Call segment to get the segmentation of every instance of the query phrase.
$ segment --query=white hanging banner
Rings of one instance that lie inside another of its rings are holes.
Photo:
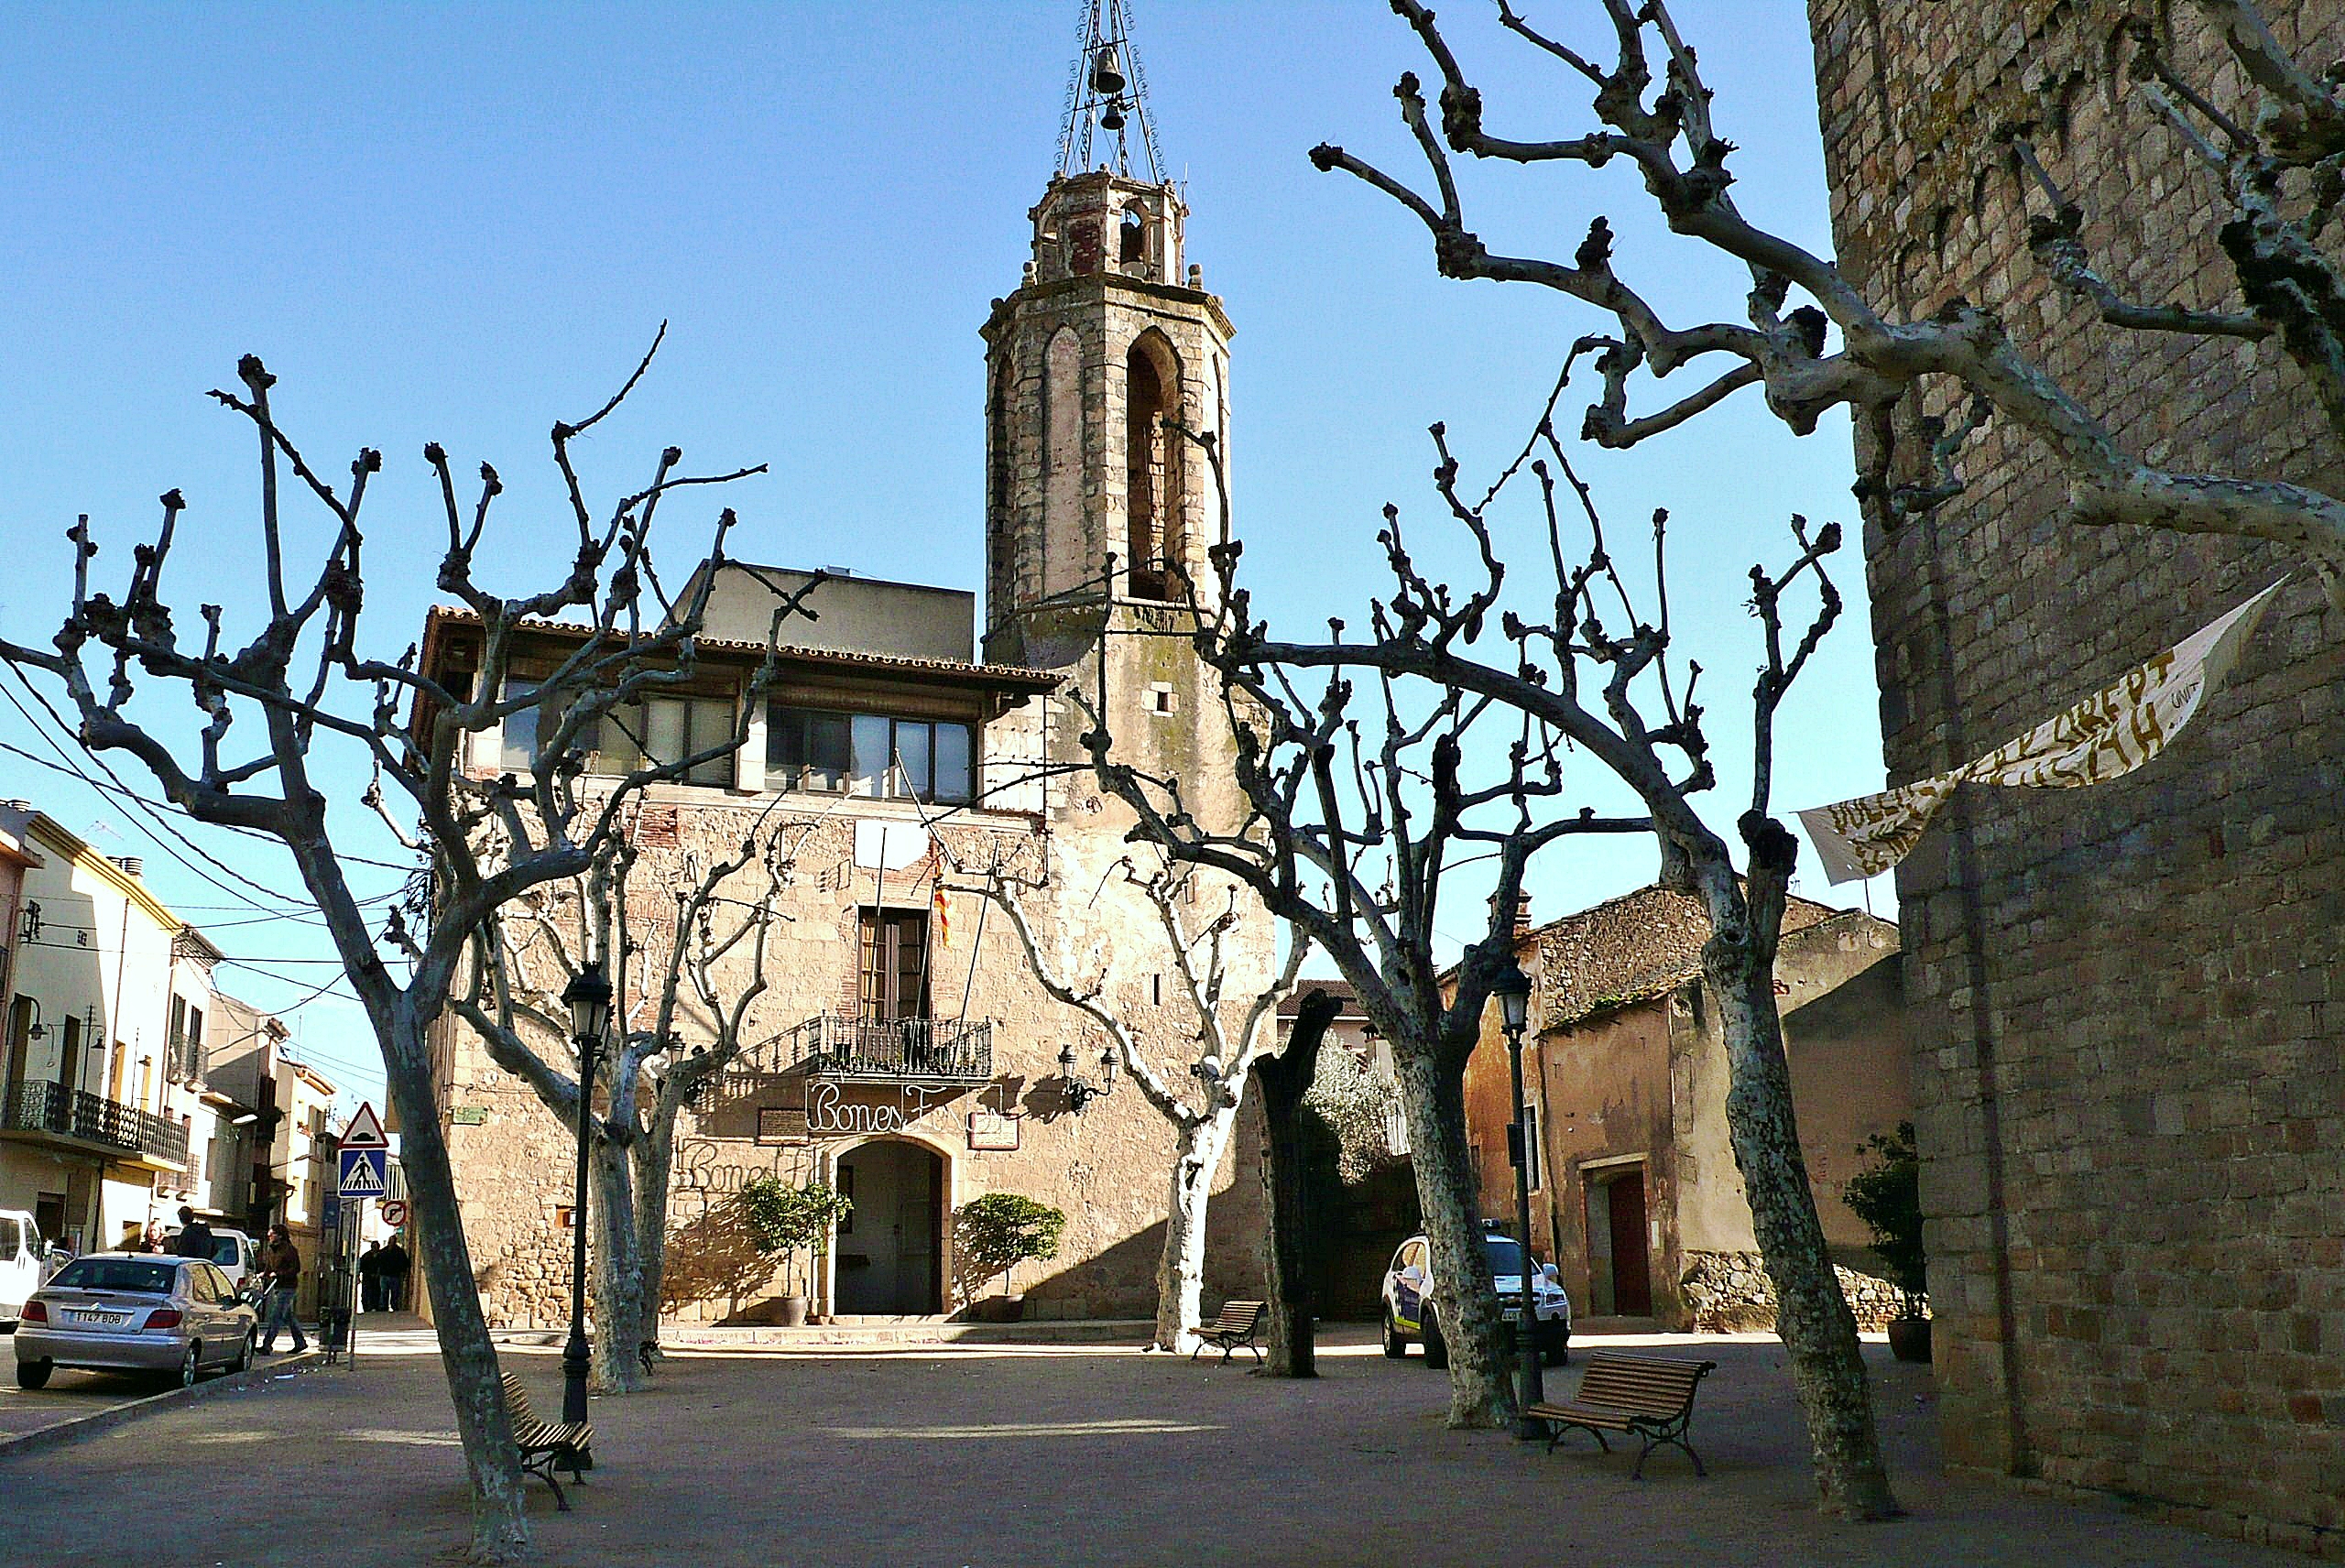
[[[1940,807],[1961,782],[2045,788],[2078,788],[2103,782],[2135,770],[2165,749],[2236,662],[2274,593],[2288,579],[2285,577],[2172,648],[2129,670],[2112,684],[1959,768],[1881,793],[1797,812],[1833,884],[1860,881],[1891,868],[1910,853]]]
[[[930,853],[930,835],[923,826],[911,822],[859,820],[856,823],[855,865],[859,868],[878,868],[891,872],[901,871],[917,864]]]

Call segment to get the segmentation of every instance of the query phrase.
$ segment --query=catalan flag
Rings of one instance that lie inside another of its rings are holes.
[[[948,949],[952,946],[951,901],[947,890],[940,880],[935,887],[933,896],[933,924],[936,944]]]

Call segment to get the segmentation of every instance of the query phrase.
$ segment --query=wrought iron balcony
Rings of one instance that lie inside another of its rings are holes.
[[[9,1085],[0,1114],[0,1133],[25,1133],[113,1148],[185,1168],[188,1155],[187,1130],[175,1122],[104,1097],[49,1081],[28,1080]]]
[[[989,1020],[905,1018],[880,1021],[828,1013],[806,1020],[790,1032],[795,1065],[817,1076],[906,1081],[983,1082],[993,1075]]]

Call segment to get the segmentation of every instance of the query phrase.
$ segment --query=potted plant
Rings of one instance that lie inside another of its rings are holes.
[[[997,1277],[1007,1277],[1019,1262],[1049,1259],[1056,1255],[1067,1216],[1060,1210],[1016,1193],[990,1192],[974,1199],[955,1213],[954,1250],[955,1269],[965,1299]],[[983,1305],[971,1301],[972,1314],[993,1321],[1015,1321],[1022,1315],[1023,1297],[1006,1291]]]
[[[1857,1151],[1873,1162],[1844,1183],[1841,1195],[1849,1208],[1871,1231],[1874,1250],[1882,1260],[1899,1300],[1899,1311],[1887,1327],[1892,1353],[1899,1360],[1926,1362],[1931,1358],[1930,1326],[1927,1312],[1925,1257],[1918,1185],[1919,1163],[1914,1123],[1905,1120],[1893,1134],[1874,1134]]]
[[[757,1247],[762,1256],[782,1255],[786,1264],[799,1266],[778,1301],[779,1320],[783,1326],[802,1326],[807,1319],[808,1275],[802,1265],[835,1223],[850,1214],[853,1202],[826,1183],[816,1181],[802,1187],[790,1186],[772,1175],[761,1175],[744,1183],[737,1199]]]

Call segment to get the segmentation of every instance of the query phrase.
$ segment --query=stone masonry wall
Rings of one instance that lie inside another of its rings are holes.
[[[1775,1295],[1760,1253],[1753,1251],[1697,1251],[1689,1253],[1678,1287],[1695,1333],[1775,1332],[1776,1323]],[[1836,1265],[1834,1269],[1860,1332],[1881,1332],[1895,1315],[1901,1304],[1895,1288],[1884,1279]]]
[[[1016,1192],[1059,1207],[1069,1216],[1059,1258],[1016,1271],[1031,1316],[1152,1316],[1173,1138],[1169,1125],[1128,1082],[1074,1116],[1068,1108],[1056,1053],[1071,1041],[1082,1073],[1096,1079],[1103,1041],[1085,1019],[1051,999],[1032,981],[1007,919],[966,893],[954,899],[952,947],[937,948],[932,960],[931,996],[939,1017],[991,1020],[994,1074],[982,1085],[907,1098],[889,1090],[850,1092],[848,1101],[903,1110],[899,1136],[944,1156],[950,1203],[956,1207],[984,1192]],[[807,1094],[779,1037],[800,1020],[856,1007],[856,908],[873,900],[875,870],[856,864],[856,818],[889,820],[900,844],[927,833],[909,805],[808,798],[803,810],[775,811],[763,831],[781,831],[799,842],[766,968],[769,990],[753,1006],[746,1039],[775,1040],[721,1079],[710,1104],[680,1126],[671,1206],[669,1313],[685,1321],[714,1321],[751,1310],[783,1283],[769,1269],[729,1256],[728,1203],[746,1180],[769,1171],[797,1183],[832,1173],[837,1155],[866,1139],[862,1131],[786,1135],[780,1142],[759,1140],[760,1108],[804,1106]],[[492,1062],[466,1029],[448,1026],[450,1131],[469,1242],[492,1323],[519,1325],[564,1322],[569,1276],[568,1237],[556,1211],[571,1203],[572,1135],[524,1084]],[[1036,817],[1004,812],[965,811],[933,830],[963,865],[983,866],[997,850],[1007,864],[1049,866],[1053,887],[1029,897],[1035,920],[1054,957],[1085,977],[1106,968],[1109,992],[1153,1044],[1152,1061],[1175,1086],[1194,1089],[1179,1050],[1190,1028],[1152,918],[1106,876],[1113,835],[1078,825],[1046,833]],[[734,844],[772,798],[681,789],[660,791],[675,803],[671,841],[649,844],[631,883],[633,917],[656,958],[667,944],[661,920],[673,917],[667,872],[695,857],[703,864]],[[1260,1181],[1252,1126],[1242,1118],[1217,1183],[1212,1214],[1206,1301],[1259,1292]],[[927,909],[933,885],[930,863],[889,872],[882,900],[887,908]],[[1232,996],[1251,996],[1269,934],[1259,920],[1238,942]],[[1019,1148],[981,1149],[969,1119],[975,1111],[1014,1124]],[[719,972],[720,991],[747,984],[746,946]],[[1097,816],[1076,800],[1069,814],[1079,825]]]
[[[2345,632],[2303,580],[2287,588],[2230,682],[2165,758],[2129,779],[2089,789],[1968,791],[1898,874],[1947,1452],[1957,1463],[2149,1499],[2209,1528],[2345,1557]],[[2219,194],[2112,70],[2127,5],[2091,0],[1991,0],[1962,5],[1811,0],[1821,112],[1840,266],[1871,297],[1918,317],[1958,293],[2001,310],[2012,333],[2150,461],[2340,486],[2345,469],[2284,356],[2265,345],[2112,332],[2049,286],[2025,250],[2023,192],[1994,133],[2030,123],[2046,164],[2087,211],[2086,241],[2125,297],[2235,308],[2238,292],[2214,239]],[[2199,626],[2299,562],[2274,547],[2065,525],[2062,480],[2037,446],[1999,425],[1965,462],[1970,488],[1932,520],[1865,534],[1887,759],[1892,782],[1937,771],[1991,746]],[[2241,85],[2191,5],[2154,7],[2186,73],[2236,103]],[[2317,71],[2345,51],[2345,15],[2333,5],[2272,0],[2274,27]]]

